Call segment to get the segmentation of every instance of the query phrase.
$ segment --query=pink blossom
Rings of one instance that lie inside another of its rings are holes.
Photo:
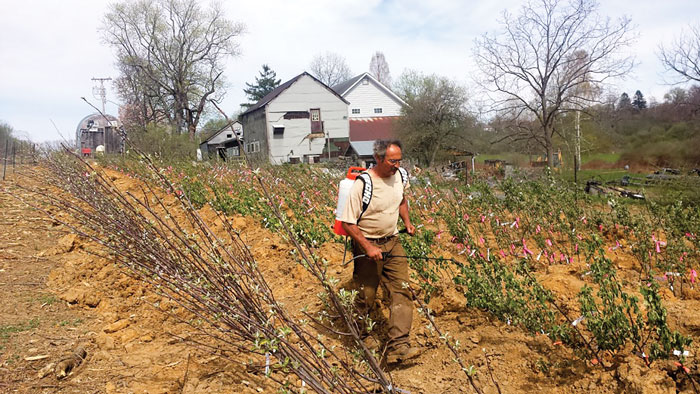
[[[691,283],[693,283],[694,284],[697,278],[697,273],[695,269],[691,269],[690,276]]]
[[[549,246],[551,247],[552,245],[552,243],[550,239],[549,238],[545,240],[545,243]]]
[[[540,225],[537,225],[536,230],[536,234],[539,234],[541,232],[541,228]]]

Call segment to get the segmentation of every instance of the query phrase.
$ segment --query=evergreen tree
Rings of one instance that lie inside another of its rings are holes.
[[[632,102],[632,106],[637,110],[643,110],[647,108],[647,104],[646,100],[640,90],[637,90],[634,96],[634,98]]]
[[[627,111],[631,109],[632,109],[632,104],[631,100],[629,96],[625,91],[624,93],[622,93],[618,102],[617,110],[620,111]]]
[[[276,73],[266,64],[262,64],[262,70],[259,77],[255,77],[255,82],[252,84],[246,83],[247,88],[244,91],[248,97],[249,103],[244,103],[240,105],[246,108],[248,108],[256,103],[266,95],[279,86],[281,82],[281,79],[276,79]]]

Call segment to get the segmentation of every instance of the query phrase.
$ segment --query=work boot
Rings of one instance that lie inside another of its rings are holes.
[[[420,354],[420,350],[416,347],[412,347],[408,344],[401,344],[396,347],[390,350],[387,355],[387,364],[394,364],[402,362],[416,357]]]
[[[379,352],[380,348],[380,343],[375,337],[371,335],[368,335],[361,340],[368,349],[369,350],[373,352]]]

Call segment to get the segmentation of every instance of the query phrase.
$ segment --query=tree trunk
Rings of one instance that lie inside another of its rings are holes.
[[[193,122],[192,124],[189,124],[188,127],[189,137],[190,141],[194,141],[195,138],[196,126]]]
[[[547,165],[551,168],[555,167],[554,166],[554,160],[553,162],[554,157],[552,140],[552,136],[548,127],[544,127],[545,146],[547,158]]]

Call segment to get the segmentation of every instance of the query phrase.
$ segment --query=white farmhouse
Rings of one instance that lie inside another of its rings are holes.
[[[348,102],[329,87],[309,74],[304,72],[279,86],[246,111],[240,117],[244,132],[244,148],[247,153],[269,161],[274,164],[304,162],[318,162],[328,150],[327,145],[335,145],[336,141],[347,141],[349,134],[348,111]]]
[[[400,116],[401,107],[406,104],[402,99],[387,87],[377,80],[370,73],[366,72],[339,84],[334,86],[333,90],[349,102],[349,119],[365,118],[388,117],[393,117]]]
[[[349,140],[352,154],[367,163],[372,162],[371,149],[372,143],[378,139],[396,139],[395,122],[401,114],[401,107],[407,104],[395,93],[376,79],[370,73],[366,72],[332,87],[335,91],[350,103],[348,112],[349,120]]]

